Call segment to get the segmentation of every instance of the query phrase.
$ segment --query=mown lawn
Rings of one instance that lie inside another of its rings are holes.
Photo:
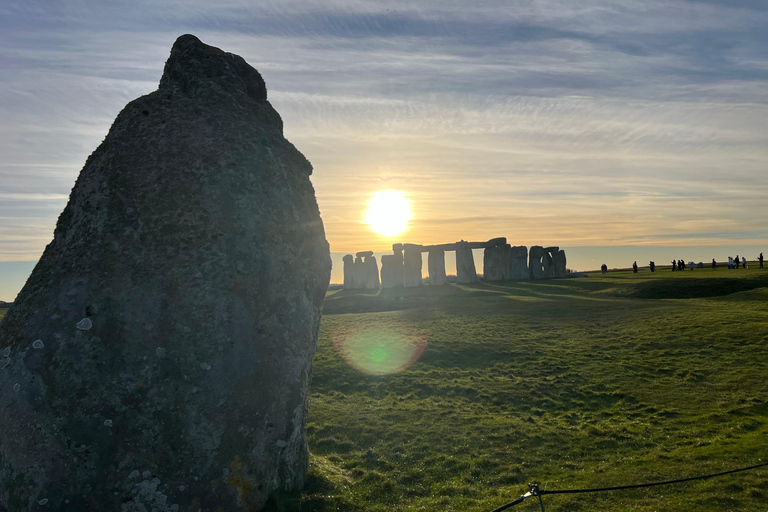
[[[483,284],[369,293],[341,291],[328,294],[313,371],[308,434],[311,457],[310,479],[301,510],[432,511],[489,511],[525,493],[528,482],[539,482],[550,490],[631,484],[712,473],[768,461],[768,272],[751,267],[747,270],[703,269],[681,272],[616,272],[577,279]],[[546,511],[725,511],[764,510],[768,499],[768,468],[699,482],[604,494],[544,496]],[[541,510],[537,501],[530,500],[510,510]]]

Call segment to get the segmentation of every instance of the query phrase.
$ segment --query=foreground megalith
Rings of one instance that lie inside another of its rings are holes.
[[[308,388],[322,305],[330,274],[329,251],[309,175],[313,167],[283,135],[281,118],[267,101],[266,87],[259,73],[240,57],[206,45],[187,34],[175,42],[157,91],[130,102],[118,116],[103,142],[87,160],[55,229],[54,237],[0,327],[0,508],[14,512],[32,510],[85,511],[263,510],[283,493],[303,487],[309,459],[305,437]]]

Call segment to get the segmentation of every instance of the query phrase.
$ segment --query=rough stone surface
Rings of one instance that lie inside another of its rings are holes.
[[[362,257],[356,256],[354,261],[353,268],[353,289],[365,289],[366,273],[366,269]]]
[[[404,244],[403,282],[405,287],[412,287],[421,286],[422,282],[422,266],[421,245],[413,244]]]
[[[504,280],[505,268],[505,264],[507,260],[506,255],[507,251],[505,245],[496,245],[494,246],[490,246],[484,249],[484,280],[489,282],[500,281]]]
[[[513,246],[511,249],[511,253],[512,279],[529,279],[530,277],[528,266],[528,251],[526,246]]]
[[[343,266],[344,284],[343,282],[344,289],[354,289],[355,285],[354,268],[354,255],[348,254],[343,257]]]
[[[540,279],[544,277],[544,271],[542,261],[542,259],[545,253],[543,247],[539,246],[531,246],[529,253],[529,270],[531,279]]]
[[[395,287],[394,268],[394,255],[381,255],[381,268],[380,273],[381,281],[381,288],[386,289],[390,289]]]
[[[433,286],[440,286],[448,284],[445,267],[445,251],[441,250],[430,250],[428,253],[428,264],[429,284]]]
[[[559,250],[555,252],[553,257],[554,273],[556,276],[561,277],[565,276],[567,271],[567,262],[565,252],[564,250]]]
[[[403,287],[404,279],[404,259],[403,250],[404,248],[402,244],[393,244],[393,279],[395,284],[394,287]]]
[[[554,276],[554,272],[553,259],[551,254],[545,250],[541,259],[542,269],[544,277],[550,277]]]
[[[458,284],[469,284],[477,281],[477,277],[472,250],[466,242],[457,243],[456,255],[457,281]]]
[[[176,40],[157,91],[130,102],[118,116],[105,139],[86,162],[42,258],[0,326],[0,347],[10,347],[9,365],[0,371],[0,509],[11,511],[44,510],[83,511],[266,510],[277,496],[302,487],[309,467],[305,433],[308,388],[323,300],[330,274],[329,251],[310,179],[311,165],[283,136],[281,118],[266,100],[266,87],[258,72],[239,57],[203,44],[188,34]],[[37,338],[45,341],[43,349],[30,348]]]
[[[379,272],[377,262],[371,251],[370,254],[366,256],[363,261],[364,275],[364,289],[377,290],[380,288]]]

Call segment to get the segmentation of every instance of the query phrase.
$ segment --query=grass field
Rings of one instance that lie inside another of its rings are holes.
[[[328,294],[313,371],[308,434],[311,457],[310,479],[301,510],[432,511],[489,511],[525,493],[528,482],[539,482],[550,490],[621,485],[701,475],[768,461],[768,272],[752,267],[748,270],[704,269],[681,272],[615,272],[578,279],[499,283],[383,291],[376,295],[342,290]],[[768,502],[768,468],[708,480],[649,489],[578,495],[545,495],[546,511],[764,511]],[[510,510],[541,510],[537,501],[530,500]]]

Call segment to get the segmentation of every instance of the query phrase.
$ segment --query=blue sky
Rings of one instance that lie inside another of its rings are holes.
[[[394,241],[436,243],[506,236],[513,244],[574,247],[639,246],[647,254],[667,246],[758,249],[765,242],[768,182],[768,1],[554,1],[484,2],[432,1],[409,2],[352,0],[256,2],[153,1],[124,3],[4,0],[0,10],[0,262],[36,260],[52,236],[53,227],[85,159],[102,140],[120,109],[129,101],[155,89],[173,41],[182,33],[193,33],[206,42],[242,56],[265,76],[270,100],[285,120],[285,134],[315,165],[313,179],[332,251],[340,253],[371,249],[381,252]],[[367,200],[379,189],[402,189],[412,201],[413,218],[410,230],[393,241],[371,233],[362,222]],[[569,260],[575,268],[596,268],[589,263],[604,256],[610,266],[625,266],[622,249]],[[0,299],[9,300],[19,290],[10,285],[20,266],[0,265]],[[728,255],[690,255],[698,261]]]

